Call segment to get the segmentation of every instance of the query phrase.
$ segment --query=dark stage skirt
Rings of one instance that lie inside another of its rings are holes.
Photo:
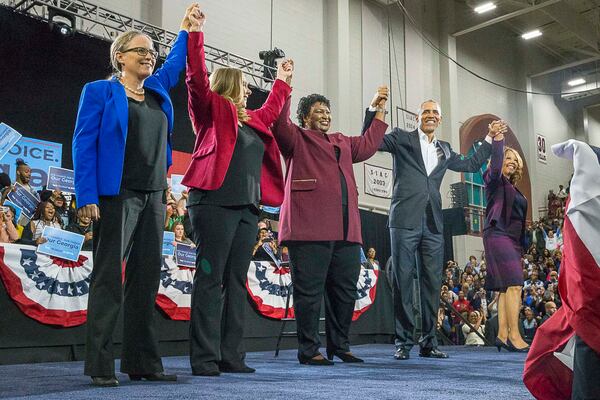
[[[522,248],[519,242],[510,236],[505,232],[493,227],[484,230],[483,239],[487,269],[485,285],[485,290],[496,291],[505,291],[507,287],[516,286],[523,286],[524,280],[521,259]]]

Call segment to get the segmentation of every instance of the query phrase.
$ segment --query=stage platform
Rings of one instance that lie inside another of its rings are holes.
[[[346,364],[339,362],[330,367],[305,366],[298,363],[295,350],[285,350],[275,359],[273,351],[247,353],[247,364],[257,369],[256,374],[224,374],[219,377],[192,377],[187,357],[164,357],[163,361],[166,371],[178,374],[178,383],[129,382],[127,375],[117,373],[121,387],[101,389],[91,386],[89,378],[82,375],[83,362],[71,362],[8,365],[0,366],[0,398],[7,399],[181,399],[277,399],[286,400],[339,399],[343,400],[358,399],[406,399],[415,400],[428,399],[459,400],[508,399],[512,400],[532,399],[521,380],[525,355],[517,353],[497,352],[496,348],[441,347],[450,355],[450,359],[440,360],[419,358],[417,349],[413,349],[410,360],[400,361],[393,360],[393,345],[372,344],[353,347],[355,354],[365,359],[365,364]]]

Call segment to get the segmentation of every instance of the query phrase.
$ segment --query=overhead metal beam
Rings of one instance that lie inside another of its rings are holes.
[[[578,38],[587,45],[593,49],[596,53],[600,54],[599,49],[598,34],[594,24],[569,5],[565,3],[554,4],[547,7],[541,12],[543,12],[555,20],[561,25],[573,33]]]
[[[499,23],[505,21],[509,20],[514,18],[558,3],[563,0],[548,0],[544,2],[533,6],[532,6],[506,14],[502,16],[497,17],[490,20],[465,29],[452,34],[453,37],[458,37]]]
[[[595,56],[597,57],[593,57],[574,62],[555,67],[530,75],[529,76],[530,78],[534,78],[546,75],[552,73],[575,67],[593,62],[600,60],[600,56]]]

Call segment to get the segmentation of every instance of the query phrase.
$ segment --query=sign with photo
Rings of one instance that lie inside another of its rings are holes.
[[[416,130],[418,127],[418,116],[414,113],[400,107],[397,107],[397,126],[402,129],[410,132]]]
[[[538,134],[536,136],[537,156],[537,160],[542,163],[547,163],[547,144],[545,136]]]
[[[383,198],[391,198],[393,190],[393,170],[364,163],[364,192],[370,195]]]

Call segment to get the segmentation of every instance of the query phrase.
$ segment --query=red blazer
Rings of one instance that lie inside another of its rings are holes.
[[[233,103],[210,90],[205,58],[203,32],[190,32],[188,42],[188,56],[186,82],[188,89],[188,109],[196,135],[196,139],[191,161],[182,181],[185,186],[206,190],[215,190],[221,187],[230,164],[238,133],[238,122],[237,111]],[[279,206],[283,200],[283,177],[279,151],[277,145],[269,128],[279,115],[286,99],[291,94],[291,88],[284,81],[277,79],[264,105],[259,110],[247,110],[250,120],[245,123],[257,131],[265,146],[265,151],[262,165],[260,186],[262,199],[260,203],[271,206]]]
[[[273,133],[286,162],[285,196],[280,215],[280,226],[279,238],[281,242],[292,240],[307,241],[332,241],[345,240],[343,233],[342,200],[339,174],[341,169],[346,181],[348,190],[348,231],[347,242],[362,243],[360,217],[358,207],[358,192],[353,171],[353,164],[370,158],[377,150],[382,140],[388,125],[376,118],[363,136],[348,137],[340,133],[327,134],[328,141],[321,132],[300,128],[289,120],[290,102],[289,97],[273,129]],[[339,168],[335,155],[334,144],[340,148]]]

